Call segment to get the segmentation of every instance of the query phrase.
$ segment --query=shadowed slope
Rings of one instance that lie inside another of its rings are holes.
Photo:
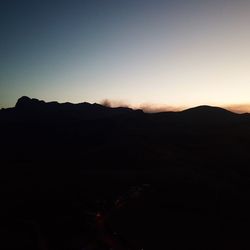
[[[108,216],[107,226],[102,233],[112,239],[114,231],[119,233],[116,239],[125,250],[133,247],[155,250],[163,245],[163,249],[227,249],[230,245],[235,249],[249,249],[249,229],[244,229],[244,224],[249,224],[250,184],[249,156],[250,140],[250,115],[239,115],[217,107],[202,106],[179,112],[170,112],[151,114],[126,108],[110,108],[97,104],[82,103],[78,104],[52,102],[48,103],[22,96],[18,101],[16,107],[0,111],[1,151],[1,165],[0,186],[5,229],[1,231],[12,240],[6,240],[14,245],[13,250],[37,241],[35,233],[39,227],[39,233],[53,249],[108,249],[104,240],[94,229],[92,215],[100,210]],[[152,188],[146,196],[140,195],[141,188],[133,188],[147,183]],[[117,211],[114,207],[114,203],[122,207]],[[126,190],[130,189],[135,190],[128,195]],[[25,249],[38,249],[33,246]],[[100,242],[96,246],[97,238]]]

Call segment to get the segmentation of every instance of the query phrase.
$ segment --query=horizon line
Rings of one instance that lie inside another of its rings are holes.
[[[115,108],[123,107],[124,108],[130,108],[136,110],[140,109],[146,113],[151,113],[172,112],[180,112],[189,109],[201,106],[207,106],[221,108],[229,111],[235,113],[242,114],[246,113],[250,113],[250,103],[234,104],[228,104],[218,105],[210,104],[188,105],[173,105],[152,103],[148,102],[149,103],[134,104],[127,102],[129,101],[124,101],[109,99],[105,99],[98,102],[90,102],[86,101],[80,102],[66,102],[50,101],[46,101],[44,102],[48,103],[52,102],[56,102],[60,104],[65,103],[78,104],[86,102],[92,104],[99,104],[106,107]],[[13,107],[1,107],[2,110],[10,108],[14,108],[16,106],[11,106]],[[45,101],[43,100],[44,99],[33,98],[26,96],[30,99],[36,99],[41,101]],[[17,101],[21,98],[24,97],[23,95],[22,97],[18,98]]]

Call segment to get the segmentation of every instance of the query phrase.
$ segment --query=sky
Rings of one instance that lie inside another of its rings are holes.
[[[208,105],[228,107],[240,112],[250,111],[250,10],[250,1],[242,0],[112,0],[0,0],[0,108],[14,106],[18,98],[25,95],[47,101],[70,102],[76,103],[85,101],[103,103],[106,99],[113,105],[125,104],[134,107],[155,107],[161,109],[176,109],[206,104]]]

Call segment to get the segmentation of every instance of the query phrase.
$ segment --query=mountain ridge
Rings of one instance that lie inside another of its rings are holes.
[[[142,110],[144,109],[135,109],[128,107],[121,107],[123,106],[115,107],[110,107],[97,103],[82,102],[80,103],[72,103],[68,102],[60,103],[56,101],[46,102],[44,100],[40,100],[35,98],[31,98],[27,96],[21,96],[17,101],[14,108],[21,110],[32,110],[46,108],[57,108],[61,107],[74,109],[81,108],[94,107],[97,109],[115,110],[132,111],[136,111],[138,112],[149,113]],[[179,111],[167,111],[153,112],[153,114],[158,113],[156,114],[171,113],[180,113],[185,114],[183,113],[195,114],[193,113],[199,114],[203,113],[212,114],[212,113],[221,114],[241,115],[241,114],[236,113],[225,108],[219,107],[220,106],[203,105],[200,105],[196,106]],[[249,113],[243,113],[242,116],[243,115],[247,115]],[[3,109],[1,110],[5,110],[7,109]],[[11,109],[13,108],[8,108]]]
[[[90,208],[102,211],[109,204],[115,204],[121,192],[127,197],[125,190],[130,190],[139,184],[149,184],[153,193],[146,199],[141,196],[139,203],[132,198],[135,203],[135,211],[129,204],[117,212],[127,208],[125,215],[116,213],[117,226],[126,227],[131,231],[131,224],[136,225],[135,236],[139,232],[142,239],[151,238],[152,245],[148,249],[156,249],[155,244],[162,232],[161,244],[166,245],[166,224],[170,233],[176,225],[176,238],[173,242],[173,247],[180,238],[195,236],[194,241],[206,232],[205,248],[197,248],[184,246],[176,249],[207,249],[207,242],[211,241],[211,232],[225,225],[226,231],[218,232],[214,239],[210,248],[214,246],[223,233],[227,238],[229,233],[240,234],[239,243],[242,234],[246,233],[242,226],[242,221],[249,221],[250,187],[249,151],[250,145],[250,116],[237,114],[217,107],[200,106],[180,112],[147,113],[126,108],[111,108],[96,104],[82,103],[78,104],[49,102],[24,97],[17,102],[16,107],[0,111],[1,151],[1,175],[0,190],[6,192],[6,200],[1,199],[6,206],[6,222],[8,226],[12,217],[7,215],[10,203],[18,212],[14,225],[20,225],[20,219],[30,218],[39,219],[54,243],[55,233],[58,237],[55,242],[61,247],[52,249],[65,249],[65,242],[73,242],[75,235],[67,233],[73,228],[83,229],[77,223],[86,216],[82,213]],[[44,209],[44,203],[47,212],[41,217],[40,209]],[[245,240],[249,244],[249,230]],[[165,226],[162,231],[158,225]],[[66,233],[61,236],[62,228]],[[129,240],[129,233],[124,234]],[[83,249],[74,247],[66,249]],[[37,203],[37,211],[33,208]],[[86,233],[94,230],[86,229]],[[181,227],[185,229],[180,234]],[[68,203],[72,209],[68,209]],[[13,239],[12,233],[9,239]]]

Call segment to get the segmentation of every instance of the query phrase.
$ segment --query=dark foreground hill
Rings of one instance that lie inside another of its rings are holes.
[[[179,112],[169,112],[150,114],[127,108],[111,108],[96,104],[83,103],[77,104],[52,102],[48,103],[26,97],[21,97],[14,108],[0,110],[1,152],[1,191],[3,215],[1,233],[4,237],[2,245],[14,249],[158,249],[248,249],[250,245],[248,241],[250,216],[250,166],[250,114],[239,115],[217,107],[202,106]]]

